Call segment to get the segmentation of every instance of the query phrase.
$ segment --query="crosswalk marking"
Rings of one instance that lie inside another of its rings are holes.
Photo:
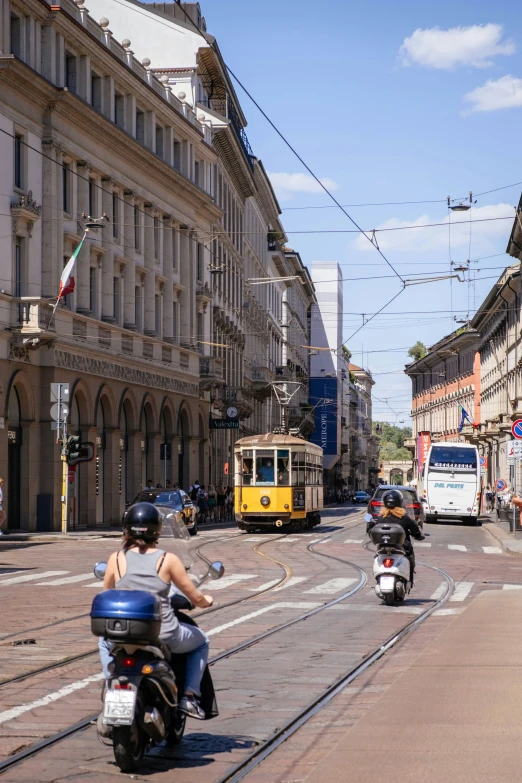
[[[453,550],[466,552],[467,550],[466,546],[462,545],[452,544],[448,544],[448,549]]]
[[[76,582],[85,581],[92,578],[93,574],[91,570],[89,573],[66,577],[58,579],[53,580],[49,582],[40,582],[36,585],[58,585],[71,584]]]
[[[447,590],[447,584],[446,582],[442,582],[437,588],[430,598],[431,601],[437,601],[441,599],[445,594]]]
[[[35,581],[39,579],[56,576],[64,575],[70,573],[70,571],[56,570],[54,571],[49,571],[36,574],[26,574],[21,576],[13,577],[8,579],[4,579],[0,581],[0,586],[7,585],[16,584],[26,582]]]
[[[245,538],[244,540],[248,542],[252,542],[263,541],[264,539],[264,537],[259,536],[257,537],[253,537]]]
[[[466,609],[462,608],[443,608],[433,612],[432,617],[439,616],[456,615],[461,613]]]
[[[286,608],[311,609],[317,608],[320,604],[313,602],[279,602],[262,608],[212,629],[206,631],[206,636],[211,636],[220,633],[229,628],[245,622],[251,619],[276,609]]]
[[[432,545],[432,543],[416,542],[415,543],[415,548],[423,547],[424,548],[430,548]]]
[[[205,588],[210,592],[214,592],[216,590],[221,590],[234,585],[239,582],[256,578],[257,575],[247,574],[233,574],[223,578],[219,580],[214,581]]]
[[[504,584],[502,589],[505,590],[522,590],[522,584]]]
[[[468,596],[474,584],[473,582],[457,582],[455,586],[455,590],[453,594],[449,600],[453,602],[456,601],[464,601]]]
[[[306,580],[308,577],[298,576],[292,576],[285,584],[280,587],[276,588],[273,592],[277,592],[288,588],[296,585]]]
[[[92,588],[93,587],[103,587],[103,581],[98,580],[95,582],[90,583],[87,585],[82,585],[82,587]]]
[[[287,536],[286,538],[282,539],[282,542],[296,542],[300,540],[299,538],[295,537],[289,537]]]
[[[248,587],[249,591],[256,592],[266,590],[275,585],[281,580],[279,579],[275,579],[261,585],[260,587],[253,588],[249,588]]]
[[[357,582],[357,578],[334,578],[305,592],[308,594],[334,594]]]
[[[502,554],[503,550],[499,547],[489,546],[491,547],[482,547],[483,551],[487,554]]]
[[[363,543],[363,539],[348,539],[343,542],[346,544],[361,544]]]

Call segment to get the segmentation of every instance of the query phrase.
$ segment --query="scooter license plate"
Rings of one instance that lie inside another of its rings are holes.
[[[381,592],[393,592],[394,588],[394,584],[395,580],[394,577],[388,576],[380,577],[379,584]]]
[[[107,725],[131,725],[133,721],[136,699],[136,691],[130,690],[107,690],[105,697],[104,706],[103,722]]]

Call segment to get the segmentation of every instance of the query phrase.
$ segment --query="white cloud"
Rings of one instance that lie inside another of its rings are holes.
[[[410,37],[405,39],[398,53],[404,65],[416,64],[437,69],[451,69],[457,66],[471,66],[479,68],[486,68],[492,65],[492,58],[499,55],[511,55],[515,53],[516,47],[512,41],[502,41],[503,29],[502,25],[490,23],[483,25],[475,25],[468,27],[455,27],[444,31],[437,27],[428,29],[417,29]]]
[[[273,172],[268,174],[270,180],[280,200],[286,200],[291,199],[295,193],[319,193],[324,192],[318,182],[310,175],[306,173],[295,173]],[[338,189],[338,184],[334,181],[328,178],[322,178],[321,181],[329,190],[334,191]]]
[[[510,75],[506,75],[496,80],[489,80],[483,85],[466,94],[463,99],[472,104],[471,111],[476,112],[494,111],[501,109],[518,107],[522,107],[522,79]]]
[[[398,251],[402,252],[431,253],[440,251],[441,258],[448,259],[448,215],[431,217],[426,214],[414,220],[402,220],[392,218],[379,225],[377,229],[401,228],[405,226],[421,226],[432,223],[440,223],[444,224],[436,227],[410,229],[377,233],[377,241],[382,252]],[[472,243],[476,249],[480,243],[480,252],[476,251],[475,255],[486,255],[491,242],[503,236],[507,244],[515,213],[512,205],[501,203],[472,208],[471,219],[475,221],[496,218],[509,218],[505,220],[491,220],[490,222],[472,223]],[[469,213],[457,213],[451,212],[451,246],[453,251],[463,247],[467,250],[469,239]],[[360,235],[353,242],[356,250],[372,250],[371,245],[364,236]]]

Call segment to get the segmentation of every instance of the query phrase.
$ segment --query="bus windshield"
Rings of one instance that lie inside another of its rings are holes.
[[[460,448],[454,445],[436,445],[432,447],[429,463],[429,467],[433,468],[469,471],[477,471],[477,453],[475,449],[471,448]]]

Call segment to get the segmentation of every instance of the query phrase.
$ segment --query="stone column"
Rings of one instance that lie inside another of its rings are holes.
[[[136,330],[135,315],[135,290],[136,278],[134,253],[132,249],[134,245],[134,194],[130,191],[124,191],[123,227],[122,230],[125,247],[125,255],[128,259],[125,275],[124,284],[122,287],[123,303],[123,316],[124,328]]]
[[[163,298],[163,338],[165,341],[172,342],[173,334],[173,280],[172,257],[173,231],[164,227],[163,232],[163,274],[166,279]],[[163,220],[166,226],[168,224],[169,216],[163,214]]]
[[[184,289],[180,304],[180,342],[187,345],[190,341],[191,331],[191,311],[192,307],[190,283],[190,274],[191,276],[189,248],[190,241],[186,231],[182,231],[180,238],[179,276],[183,283]]]
[[[155,272],[154,243],[154,208],[152,204],[144,204],[144,247],[145,265],[147,269],[147,275],[145,281],[145,303],[144,326],[144,333],[148,335],[155,335],[156,331],[155,326]]]
[[[102,177],[102,214],[106,214],[108,218],[108,223],[102,231],[102,241],[105,252],[102,265],[102,283],[101,288],[102,292],[101,315],[101,320],[111,323],[116,321],[116,313],[114,313],[114,245],[112,241],[112,233],[114,217],[113,212],[112,186],[114,181],[109,177]],[[120,295],[124,294],[120,285]]]
[[[63,269],[63,258],[64,254],[63,241],[63,185],[61,164],[62,160],[62,150],[54,141],[43,141],[42,146],[44,154],[42,161],[42,222],[41,226],[42,236],[42,297],[57,297],[60,276]]]
[[[90,314],[90,255],[91,243],[87,238],[80,252],[77,259],[75,271],[77,299],[77,307],[76,309],[78,313]],[[88,214],[89,208],[89,168],[85,162],[77,162],[77,169],[78,176],[74,177],[77,185],[77,210],[78,214]]]

